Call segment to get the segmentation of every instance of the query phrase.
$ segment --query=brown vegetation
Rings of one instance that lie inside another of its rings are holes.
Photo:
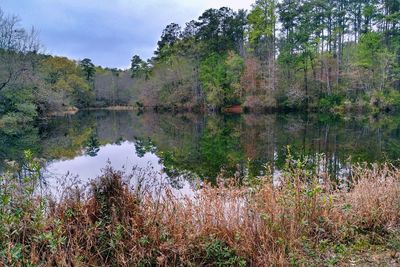
[[[192,198],[177,197],[167,187],[163,194],[131,190],[123,181],[123,174],[109,169],[92,184],[89,196],[85,199],[82,192],[76,189],[68,191],[58,203],[52,203],[42,214],[37,208],[43,205],[43,198],[21,196],[23,191],[8,185],[8,192],[15,191],[16,196],[11,204],[5,205],[3,200],[1,207],[2,215],[21,208],[19,220],[2,221],[0,263],[6,266],[22,266],[28,263],[49,266],[241,266],[301,265],[310,262],[318,265],[329,265],[348,260],[348,251],[363,237],[380,237],[370,239],[371,245],[384,244],[389,236],[395,237],[394,254],[399,249],[400,203],[400,171],[390,166],[376,167],[368,168],[355,168],[354,181],[350,190],[345,192],[332,189],[327,180],[322,183],[299,168],[293,168],[283,174],[280,186],[273,186],[269,177],[250,182],[250,186],[242,187],[226,181],[220,183],[218,187],[205,186]]]
[[[84,110],[102,110],[119,111],[126,111],[133,110],[137,109],[133,106],[131,106],[127,105],[127,106],[118,105],[116,106],[110,106],[94,108],[87,108]]]
[[[226,113],[239,114],[243,113],[243,108],[239,105],[233,105],[235,106],[231,106],[223,109],[223,112]]]
[[[79,110],[78,108],[74,107],[69,107],[64,111],[58,111],[50,112],[49,111],[48,116],[57,116],[72,115],[76,114]]]

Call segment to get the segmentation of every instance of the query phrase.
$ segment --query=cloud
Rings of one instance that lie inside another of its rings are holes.
[[[35,26],[40,32],[40,37],[48,53],[66,56],[76,59],[91,58],[95,64],[112,67],[127,67],[133,54],[138,54],[145,58],[151,57],[162,31],[167,24],[174,22],[184,25],[185,22],[195,19],[207,8],[218,8],[222,6],[228,6],[234,9],[249,8],[253,0],[205,0],[201,1],[175,0],[166,1],[160,0],[150,0],[144,1],[132,0],[20,0],[0,0],[0,4],[4,12],[20,16],[25,27]]]

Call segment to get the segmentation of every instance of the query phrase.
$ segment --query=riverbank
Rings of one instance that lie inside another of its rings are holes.
[[[368,167],[364,166],[353,168],[353,181],[346,190],[337,190],[326,175],[315,176],[302,169],[302,162],[289,163],[283,174],[280,185],[273,185],[271,176],[258,179],[246,179],[240,182],[221,180],[218,187],[206,185],[192,198],[183,198],[172,195],[167,186],[160,191],[165,193],[155,195],[139,186],[133,191],[125,184],[126,174],[107,168],[102,175],[91,183],[89,193],[85,196],[86,189],[73,187],[65,189],[58,201],[34,194],[33,185],[37,177],[34,171],[39,169],[32,158],[28,166],[34,172],[20,184],[9,177],[3,176],[4,187],[1,193],[0,263],[5,266],[32,265],[75,266],[79,265],[102,266],[233,266],[308,265],[325,266],[329,265],[394,266],[400,263],[400,170],[387,165]]]
[[[79,109],[75,107],[71,107],[67,108],[67,109],[63,111],[59,111],[51,112],[46,115],[49,117],[56,117],[70,115],[75,115],[78,111],[79,113]]]
[[[373,115],[398,113],[397,109],[391,108],[374,108],[370,107],[348,106],[344,107],[340,106],[333,107],[326,109],[315,107],[303,108],[305,107],[266,107],[254,109],[245,106],[237,105],[223,107],[216,109],[209,109],[202,107],[179,107],[173,106],[169,107],[163,106],[146,107],[142,106],[120,106],[89,107],[80,109],[74,108],[73,112],[70,110],[63,112],[54,112],[50,113],[50,116],[74,115],[78,110],[89,111],[101,110],[118,111],[126,111],[149,112],[156,112],[163,113],[167,112],[178,113],[186,113],[190,112],[195,113],[209,113],[232,114],[251,114],[290,113],[298,113],[303,114],[307,113],[314,114],[330,114],[333,116],[345,117],[349,114],[366,115]]]
[[[132,106],[108,106],[104,107],[91,107],[83,109],[85,110],[102,110],[119,111],[125,111],[140,110],[136,107]]]

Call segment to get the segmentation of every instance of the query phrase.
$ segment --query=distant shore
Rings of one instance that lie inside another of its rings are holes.
[[[133,106],[123,106],[117,105],[115,106],[97,107],[92,107],[81,109],[84,110],[109,110],[116,111],[133,110],[137,110],[139,109]]]

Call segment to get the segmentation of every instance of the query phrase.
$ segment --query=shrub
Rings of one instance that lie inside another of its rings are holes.
[[[326,95],[321,98],[319,102],[319,108],[323,110],[329,110],[337,106],[340,106],[342,103],[344,99],[344,96],[342,95],[336,94],[332,94],[330,95]]]

